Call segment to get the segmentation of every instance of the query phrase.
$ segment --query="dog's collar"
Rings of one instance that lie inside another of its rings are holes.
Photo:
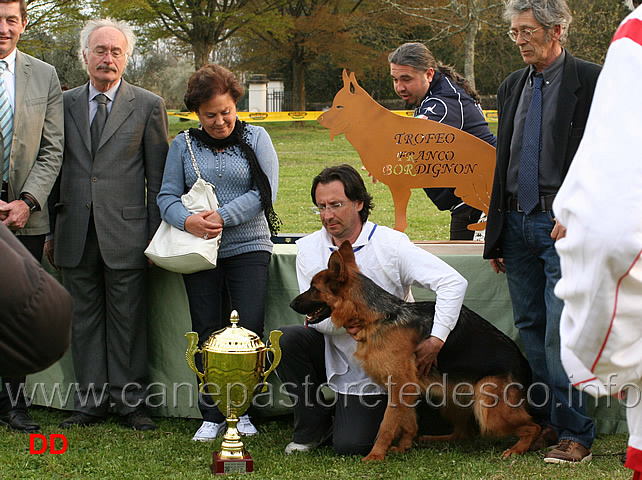
[[[367,241],[369,242],[373,235],[378,225],[375,223],[368,237]],[[353,249],[354,254],[355,253],[362,249],[365,245],[361,245]],[[333,252],[338,249],[338,247],[332,246],[328,248],[331,250],[329,251]]]

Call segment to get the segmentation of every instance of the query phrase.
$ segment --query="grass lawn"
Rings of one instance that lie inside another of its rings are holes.
[[[543,452],[537,452],[507,460],[500,459],[501,452],[516,439],[477,439],[456,443],[417,446],[405,454],[390,454],[384,463],[362,464],[360,457],[338,457],[328,445],[310,453],[285,455],[284,448],[289,441],[292,429],[292,416],[256,420],[260,435],[244,439],[244,443],[254,458],[255,470],[250,479],[404,479],[486,479],[490,480],[549,479],[562,480],[630,479],[632,473],[621,465],[621,456],[626,447],[626,434],[598,436],[593,449],[594,459],[588,465],[548,465],[543,462]],[[69,413],[33,407],[32,414],[40,423],[45,434],[64,433],[69,446],[64,454],[29,455],[29,435],[4,430],[0,434],[0,479],[180,479],[191,480],[211,478],[209,466],[212,462],[212,452],[220,447],[220,440],[209,443],[192,442],[191,437],[200,424],[200,420],[157,418],[158,429],[152,432],[136,432],[125,428],[112,419],[101,425],[81,429],[61,430],[57,426]],[[242,475],[231,475],[226,478],[247,478]],[[59,439],[55,447],[60,449],[62,444]],[[38,439],[35,447],[41,447]]]
[[[501,452],[513,444],[515,439],[478,439],[456,443],[417,446],[406,454],[391,454],[384,463],[362,464],[360,457],[338,457],[328,445],[308,454],[284,455],[284,449],[292,434],[292,416],[255,419],[261,434],[244,441],[255,461],[255,471],[252,476],[230,475],[229,478],[282,479],[467,479],[509,480],[518,479],[630,479],[632,474],[622,466],[621,457],[626,448],[627,436],[623,434],[598,436],[593,449],[594,459],[589,465],[548,465],[543,462],[543,452],[538,452],[507,460],[500,459]],[[0,429],[0,479],[204,479],[211,478],[209,466],[212,461],[212,452],[220,447],[220,441],[209,443],[192,442],[191,438],[201,421],[193,419],[157,418],[157,431],[141,433],[126,429],[113,419],[103,424],[85,429],[59,430],[58,425],[70,413],[36,407],[30,410],[46,435],[54,433],[67,435],[68,449],[62,454],[30,455],[29,435]],[[328,131],[314,123],[306,123],[301,126],[285,123],[265,124],[272,138],[280,160],[280,184],[276,209],[284,222],[282,233],[309,233],[319,228],[319,218],[311,212],[310,181],[323,167],[344,162],[360,167],[358,155],[343,135],[330,142]],[[414,191],[408,209],[409,225],[407,232],[412,240],[448,240],[449,214],[437,211],[422,191]],[[374,185],[366,179],[376,205],[372,218],[375,222],[392,226],[394,218],[391,194],[383,184]],[[179,131],[194,124],[173,119],[170,125],[172,138]]]

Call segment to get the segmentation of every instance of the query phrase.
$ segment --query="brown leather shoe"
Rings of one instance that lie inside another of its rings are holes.
[[[546,454],[543,460],[547,463],[583,463],[588,462],[592,459],[592,455],[591,451],[581,444],[575,441],[568,439],[562,439],[557,447]]]
[[[558,444],[558,436],[555,430],[548,426],[542,428],[539,434],[530,446],[529,451],[533,451],[542,450],[547,448]]]

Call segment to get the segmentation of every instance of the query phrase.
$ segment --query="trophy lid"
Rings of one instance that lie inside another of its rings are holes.
[[[238,326],[239,317],[237,310],[232,310],[230,318],[231,326],[215,332],[206,340],[202,346],[203,351],[219,353],[255,353],[264,350],[265,346],[258,335],[251,331],[242,327]]]

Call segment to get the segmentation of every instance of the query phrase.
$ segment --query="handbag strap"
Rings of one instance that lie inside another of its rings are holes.
[[[199,179],[201,178],[201,174],[198,166],[196,161],[192,146],[190,137],[189,130],[186,130],[183,132],[185,136],[188,149],[190,153],[193,167]]]

